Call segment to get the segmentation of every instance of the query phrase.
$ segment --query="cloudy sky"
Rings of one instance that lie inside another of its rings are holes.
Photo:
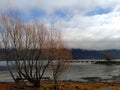
[[[15,11],[24,22],[28,22],[32,20],[37,19],[46,24],[58,24],[59,26],[63,31],[63,39],[65,40],[69,47],[73,48],[92,49],[98,50],[109,49],[120,49],[120,0],[0,0],[0,13],[12,11],[14,12]]]

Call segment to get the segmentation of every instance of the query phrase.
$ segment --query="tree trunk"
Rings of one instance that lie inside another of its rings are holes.
[[[39,81],[35,81],[34,83],[34,87],[40,87],[40,82]]]
[[[57,79],[55,77],[54,79],[54,90],[59,90],[58,83]]]

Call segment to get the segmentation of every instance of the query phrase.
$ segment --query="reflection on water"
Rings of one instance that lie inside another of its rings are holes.
[[[72,65],[71,65],[69,69],[70,70],[68,70],[62,75],[61,79],[64,80],[70,80],[68,79],[80,81],[82,79],[80,78],[87,77],[98,77],[105,78],[109,78],[113,75],[118,75],[120,72],[119,73],[120,69],[120,66],[118,65],[110,65],[112,66],[108,65],[104,65],[90,64],[81,64],[77,65],[79,64],[75,65],[76,64]],[[5,65],[5,62],[2,62],[2,66],[0,66],[0,81],[10,81],[11,79],[10,80],[10,75],[9,75]],[[51,76],[52,79],[52,74],[50,70],[49,69],[47,70],[45,75],[47,76]]]

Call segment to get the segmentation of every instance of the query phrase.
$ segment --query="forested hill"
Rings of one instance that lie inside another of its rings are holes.
[[[71,51],[73,59],[104,59],[104,54],[102,53],[107,52],[108,53],[116,59],[120,59],[120,50],[90,50],[76,49],[71,49]],[[5,54],[5,50],[4,49],[0,49],[0,60],[6,60],[4,58]],[[12,61],[13,59],[13,54],[15,53],[12,53],[16,50],[14,49],[10,49],[12,50],[7,50],[8,54],[8,56],[9,56]],[[32,52],[35,50],[30,50],[30,52]],[[28,53],[30,54],[32,53]]]
[[[120,59],[120,50],[89,50],[77,49],[73,49],[71,50],[73,58],[74,59],[103,59],[104,57],[103,56],[103,52],[107,52],[111,54],[113,56],[114,56],[115,59]]]

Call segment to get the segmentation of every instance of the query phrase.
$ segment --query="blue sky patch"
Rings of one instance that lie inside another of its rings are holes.
[[[29,10],[28,12],[26,12],[19,10],[12,10],[8,12],[7,11],[7,15],[14,18],[19,19],[25,22],[29,21],[33,19],[40,18],[38,19],[43,19],[47,17],[48,17],[48,16],[45,11],[38,9],[33,9]],[[51,20],[53,17],[53,22],[57,21],[56,20],[56,16],[58,18],[64,18],[64,19],[68,17],[68,12],[64,10],[57,10],[52,13],[48,15],[51,15]]]
[[[61,10],[57,10],[54,12],[54,16],[55,15],[61,18],[66,18],[68,16],[66,11]]]
[[[35,9],[33,9],[27,12],[24,12],[20,10],[12,10],[8,12],[7,13],[8,16],[11,17],[16,18],[14,19],[19,19],[25,22],[28,21],[29,21],[36,18],[42,18],[46,16],[46,13],[44,11]]]
[[[96,8],[96,9],[91,11],[86,14],[86,16],[89,16],[100,15],[109,13],[113,10],[110,8],[103,9],[101,8]]]
[[[46,14],[43,10],[33,9],[31,10],[30,11],[30,17],[33,18],[38,18],[36,17],[42,18],[46,16]]]

